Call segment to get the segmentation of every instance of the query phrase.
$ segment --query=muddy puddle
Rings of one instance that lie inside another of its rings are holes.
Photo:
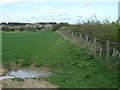
[[[6,79],[17,78],[23,78],[21,79],[26,78],[33,78],[44,77],[48,77],[52,75],[48,68],[44,67],[40,68],[36,67],[30,67],[28,68],[22,68],[15,71],[11,71],[9,72],[4,76],[0,77],[0,80]]]

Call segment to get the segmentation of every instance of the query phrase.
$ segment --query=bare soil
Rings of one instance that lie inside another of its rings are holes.
[[[3,76],[9,71],[3,67],[2,66],[0,63],[0,76]]]
[[[23,79],[19,80],[15,79],[8,79],[0,80],[0,89],[1,87],[4,88],[57,88],[59,87],[50,83],[50,82],[43,79],[36,78],[34,79],[29,78],[27,79]],[[9,72],[9,69],[4,68],[4,66],[3,68],[1,64],[0,66],[0,76],[4,76],[5,74]],[[10,68],[10,70],[13,69],[11,70],[15,70],[16,67],[17,69],[19,68],[15,66],[18,66],[14,64],[13,63],[12,68]]]
[[[50,82],[43,79],[24,79],[20,81],[16,80],[8,79],[4,79],[6,80],[2,80],[2,88],[57,88],[59,87],[50,83]]]

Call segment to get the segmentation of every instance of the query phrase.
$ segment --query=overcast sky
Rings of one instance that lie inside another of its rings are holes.
[[[50,21],[61,22],[76,23],[80,20],[85,20],[89,18],[94,16],[96,13],[97,18],[101,20],[107,18],[111,21],[116,21],[118,18],[118,1],[120,0],[0,0],[0,8],[1,10],[0,15],[3,15],[1,16],[0,17],[0,22],[12,22],[10,21],[17,22],[33,22]]]

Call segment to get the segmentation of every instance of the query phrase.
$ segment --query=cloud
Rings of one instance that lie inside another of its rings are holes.
[[[40,3],[38,2],[118,2],[120,0],[88,0],[90,1],[86,0],[23,0],[25,1],[36,2]]]
[[[92,5],[94,3],[92,2],[84,2],[82,7],[88,7]]]
[[[0,0],[0,6],[5,4],[17,2],[23,2],[25,0]]]
[[[116,11],[115,11],[117,7],[117,3],[115,3],[116,0],[113,2],[114,3],[115,4],[111,5],[112,3],[108,3],[109,4],[104,3],[103,0],[98,0],[99,1],[94,0],[89,0],[89,3],[88,0],[65,0],[67,1],[59,0],[4,0],[0,0],[0,5],[6,5],[1,8],[2,14],[0,14],[4,17],[0,17],[0,21],[22,21],[26,22],[47,21],[65,21],[74,22],[78,20],[79,19],[87,19],[85,18],[91,15],[96,14],[97,14],[97,16],[101,18],[104,17],[109,17],[113,18],[113,20],[117,17],[116,13],[118,12]],[[56,1],[63,2],[68,2],[68,3],[45,3],[48,2],[48,1],[51,2],[58,2]],[[103,3],[100,3],[97,7],[97,4],[93,4],[95,3],[92,1],[100,2],[100,1]],[[69,3],[71,2],[76,2],[78,1],[82,3]],[[113,14],[112,11],[117,12]],[[44,3],[46,4],[38,4],[40,3]],[[89,7],[87,6],[91,6],[92,4],[92,7]],[[81,8],[83,7],[88,7],[86,8]],[[108,0],[111,1],[113,1],[114,0]],[[105,0],[104,1],[109,1],[107,0]],[[71,6],[72,5],[74,6]],[[110,9],[112,10],[109,10]]]
[[[82,18],[82,16],[76,16],[76,18]]]
[[[0,0],[0,6],[5,4],[17,2],[28,2],[35,3],[39,3],[52,2],[88,2],[88,0]],[[118,2],[120,0],[89,0],[89,2]]]

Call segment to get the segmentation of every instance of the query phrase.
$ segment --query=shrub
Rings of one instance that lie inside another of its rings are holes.
[[[2,26],[2,31],[8,31],[6,32],[11,31],[11,30],[12,29],[7,26],[3,27]]]
[[[63,27],[64,26],[68,26],[70,24],[66,23],[58,23],[60,24],[53,25],[53,30],[51,31],[55,31]]]
[[[120,28],[116,23],[117,22],[110,22],[106,19],[102,22],[98,20],[89,20],[85,22],[85,21],[82,23],[75,25],[73,25],[65,26],[64,30],[69,31],[67,30],[74,32],[81,33],[84,37],[86,35],[92,38],[95,38],[103,40],[108,40],[114,42],[118,42],[118,32]]]
[[[20,27],[19,29],[22,33],[25,29],[24,27]]]
[[[10,28],[12,29],[10,30],[14,32],[16,30],[14,28]]]

